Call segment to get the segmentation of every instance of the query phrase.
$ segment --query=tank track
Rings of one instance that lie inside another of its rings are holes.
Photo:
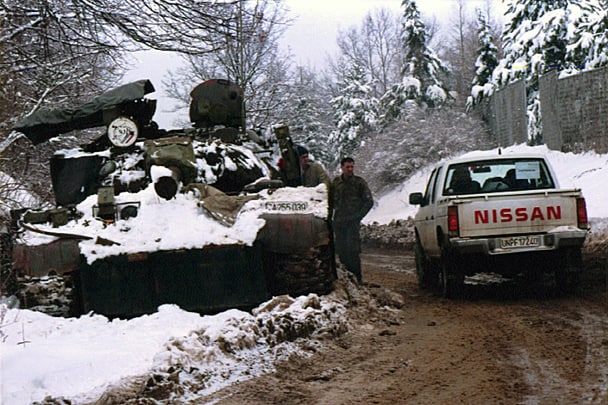
[[[323,295],[332,291],[337,276],[333,253],[331,245],[322,245],[297,254],[286,254],[265,252],[264,257],[270,274],[267,274],[270,293],[274,295],[288,294],[294,296],[312,293]]]
[[[20,308],[41,312],[52,316],[63,317],[70,317],[76,314],[75,307],[73,281],[71,274],[64,274],[62,275],[51,275],[40,277],[21,276],[17,278],[18,288],[16,296],[19,300]]]

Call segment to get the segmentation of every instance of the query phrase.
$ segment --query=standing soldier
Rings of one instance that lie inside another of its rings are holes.
[[[341,168],[342,174],[332,181],[330,189],[330,209],[333,213],[333,224],[335,235],[335,246],[341,262],[346,266],[347,270],[355,275],[360,285],[362,282],[362,278],[360,257],[361,247],[359,230],[360,222],[373,206],[373,198],[370,190],[365,180],[358,176],[354,175],[354,159],[347,157],[341,160]]]

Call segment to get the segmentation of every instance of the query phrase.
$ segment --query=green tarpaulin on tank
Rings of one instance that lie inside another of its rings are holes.
[[[106,125],[110,123],[104,117],[104,111],[113,110],[126,103],[143,99],[145,95],[155,91],[154,87],[149,80],[139,80],[113,89],[95,98],[91,101],[77,108],[72,109],[40,110],[25,117],[15,125],[14,130],[22,133],[35,144],[40,144],[58,135],[77,129],[83,129]]]

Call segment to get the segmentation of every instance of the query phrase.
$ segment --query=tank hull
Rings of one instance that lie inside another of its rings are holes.
[[[161,304],[174,304],[185,310],[206,314],[216,313],[232,308],[251,309],[273,296],[286,294],[296,296],[312,293],[327,294],[333,290],[336,272],[330,227],[325,219],[309,214],[267,214],[263,216],[266,222],[252,246],[236,244],[207,246],[197,249],[182,249],[110,256],[90,263],[80,254],[77,239],[59,239],[50,243],[36,246],[16,245],[13,251],[14,267],[27,276],[39,277],[51,274],[64,274],[73,286],[73,300],[70,316],[76,316],[91,312],[114,318],[129,318],[156,312]]]

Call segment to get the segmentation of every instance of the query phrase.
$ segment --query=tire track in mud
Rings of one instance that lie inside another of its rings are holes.
[[[586,342],[585,371],[586,378],[582,388],[582,393],[589,396],[582,398],[582,403],[587,404],[604,404],[608,402],[608,320],[605,313],[601,314],[592,313],[585,309],[581,310],[582,320],[582,326],[581,331]]]
[[[496,382],[502,382],[501,395],[520,404],[564,403],[597,404],[608,403],[608,320],[608,298],[604,292],[598,290],[598,283],[602,276],[596,272],[575,295],[560,296],[546,280],[536,285],[482,283],[467,285],[467,293],[463,300],[450,301],[437,298],[436,304],[445,317],[451,318],[454,313],[459,313],[459,319],[452,320],[480,330],[474,334],[484,350],[493,355],[496,361],[494,366],[487,364],[483,366],[496,373]],[[453,340],[467,336],[464,331],[456,329],[448,332]],[[463,356],[480,357],[474,353],[463,353],[458,354],[452,353],[452,362]],[[369,254],[366,258],[386,263],[388,258]],[[406,273],[413,276],[413,270],[405,269]],[[380,266],[389,271],[388,266]]]
[[[556,391],[563,387],[566,382],[558,373],[554,372],[552,364],[548,361],[532,357],[526,348],[520,347],[513,351],[515,352],[509,357],[513,364],[519,368],[523,382],[527,388],[528,393],[524,394],[522,404],[538,404],[552,397]]]
[[[375,271],[381,270],[399,272],[404,272],[412,276],[415,276],[415,262],[414,258],[411,254],[407,254],[400,252],[402,254],[390,254],[389,252],[377,251],[367,252],[361,254],[362,263],[370,262],[374,262],[374,267]]]
[[[513,388],[519,391],[517,404],[542,404],[546,403],[575,404],[606,404],[608,399],[608,323],[604,309],[598,308],[597,301],[585,299],[580,300],[572,297],[557,298],[535,301],[527,300],[509,305],[511,313],[507,315],[494,310],[496,320],[495,327],[502,329],[510,336],[505,340],[507,344],[503,349],[506,357],[502,362],[503,375],[508,368],[513,368]]]

